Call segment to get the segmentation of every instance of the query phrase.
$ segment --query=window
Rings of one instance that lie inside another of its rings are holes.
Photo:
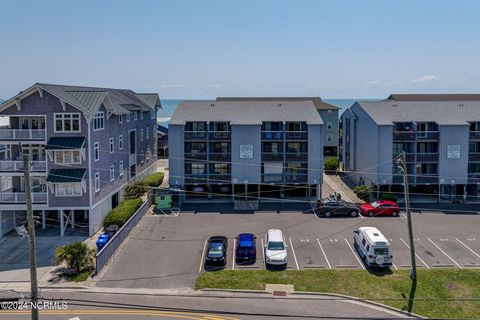
[[[56,113],[54,114],[55,122],[55,132],[80,132],[80,113]]]
[[[109,170],[110,172],[110,181],[114,181],[115,179],[114,169],[114,165],[112,164],[109,169],[111,170]]]
[[[98,111],[100,112],[97,112],[94,118],[94,131],[104,130],[104,112],[102,111]]]
[[[140,120],[143,120],[143,111],[139,112],[140,116]]]
[[[186,172],[192,174],[205,174],[206,170],[205,169],[205,164],[199,163],[190,163],[192,164],[187,164]]]
[[[332,142],[333,138],[332,139],[332,134],[327,134],[327,142]]]
[[[122,124],[123,122],[123,115],[119,115],[118,119],[119,117],[119,123]]]
[[[141,157],[141,163],[143,164],[145,160],[145,155],[143,149],[142,149],[140,153]]]
[[[123,135],[120,135],[119,138],[119,150],[123,150]]]
[[[146,129],[146,140],[149,140],[150,136],[150,127],[147,126]]]
[[[146,157],[147,163],[149,161],[150,157],[150,150],[149,145],[146,150]]]
[[[119,163],[119,175],[120,177],[123,176],[124,172],[123,165],[123,161],[122,159]]]
[[[213,164],[213,172],[216,174],[228,174],[229,172],[229,164],[225,163],[217,163]]]
[[[60,164],[81,164],[81,158],[80,151],[76,150],[72,151],[55,151],[55,163]]]
[[[140,141],[143,142],[144,141],[144,137],[143,130],[142,128],[140,131]]]
[[[137,112],[139,111],[135,111],[133,112],[134,118],[134,120],[137,120]]]
[[[94,145],[94,161],[98,161],[99,159],[99,142],[95,142]]]
[[[114,151],[114,139],[112,136],[109,140],[110,149],[110,153],[113,153]]]
[[[286,131],[301,131],[301,123],[299,122],[291,122],[287,124],[287,126],[288,130]]]
[[[130,113],[126,114],[126,121],[129,122],[130,120]]]
[[[82,188],[80,183],[63,183],[59,184],[55,185],[56,196],[81,196],[82,194]]]
[[[332,130],[332,122],[327,122],[327,128],[328,130]]]
[[[95,178],[94,176],[95,182],[95,190],[96,192],[100,191],[100,173],[98,172],[96,173],[95,174]]]

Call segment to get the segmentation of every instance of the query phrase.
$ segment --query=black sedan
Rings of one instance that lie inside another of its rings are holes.
[[[227,262],[227,252],[228,242],[227,237],[221,236],[213,236],[208,240],[207,251],[205,261],[205,267],[216,266],[225,266]]]
[[[317,201],[317,206],[315,211],[317,215],[328,217],[335,215],[345,215],[353,217],[357,217],[360,210],[358,206],[352,203],[348,203],[344,201],[330,198],[326,199]]]

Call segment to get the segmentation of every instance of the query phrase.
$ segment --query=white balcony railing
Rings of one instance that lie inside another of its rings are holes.
[[[0,129],[0,140],[44,140],[46,137],[46,130],[44,129]]]
[[[26,194],[23,192],[0,192],[0,204],[10,204],[26,203]],[[34,204],[45,203],[47,202],[47,193],[41,192],[32,192],[32,201]]]
[[[0,172],[19,172],[24,170],[24,168],[23,161],[3,160],[1,161],[0,162]],[[32,161],[30,167],[32,172],[45,172],[46,170],[46,161]]]

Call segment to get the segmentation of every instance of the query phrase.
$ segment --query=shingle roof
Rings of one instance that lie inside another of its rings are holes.
[[[355,114],[355,109],[356,105],[360,106],[378,125],[390,125],[394,122],[405,122],[412,121],[425,122],[432,121],[436,122],[440,125],[466,125],[470,121],[480,121],[480,101],[402,101],[385,100],[381,101],[362,101],[358,102],[351,107]]]
[[[274,101],[188,101],[181,102],[172,117],[169,124],[173,125],[178,124],[184,125],[186,122],[199,121],[227,121],[235,125],[255,125],[260,124],[264,121],[304,121],[308,124],[324,124],[314,105],[311,101],[290,101],[276,100]]]
[[[52,183],[66,183],[81,182],[84,178],[86,173],[86,169],[84,168],[81,168],[77,169],[51,169],[47,177],[46,181]]]
[[[83,137],[53,137],[48,140],[46,147],[45,145],[45,150],[54,150],[75,149],[79,149],[83,147],[85,142],[85,138]]]
[[[319,97],[219,97],[215,100],[220,101],[312,101],[317,109],[318,110],[335,110],[340,108],[331,104],[325,102]]]
[[[389,100],[404,101],[480,101],[480,94],[391,94],[387,99]]]

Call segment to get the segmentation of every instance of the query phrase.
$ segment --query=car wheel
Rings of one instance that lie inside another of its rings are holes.
[[[394,217],[398,217],[399,216],[399,212],[395,211],[392,213],[393,218]]]
[[[368,215],[369,217],[373,217],[374,216],[374,212],[370,211],[369,210]]]
[[[331,212],[327,211],[328,212],[325,212],[324,216],[328,218],[331,217]]]
[[[353,210],[350,212],[351,217],[357,217],[358,213],[357,211]]]

